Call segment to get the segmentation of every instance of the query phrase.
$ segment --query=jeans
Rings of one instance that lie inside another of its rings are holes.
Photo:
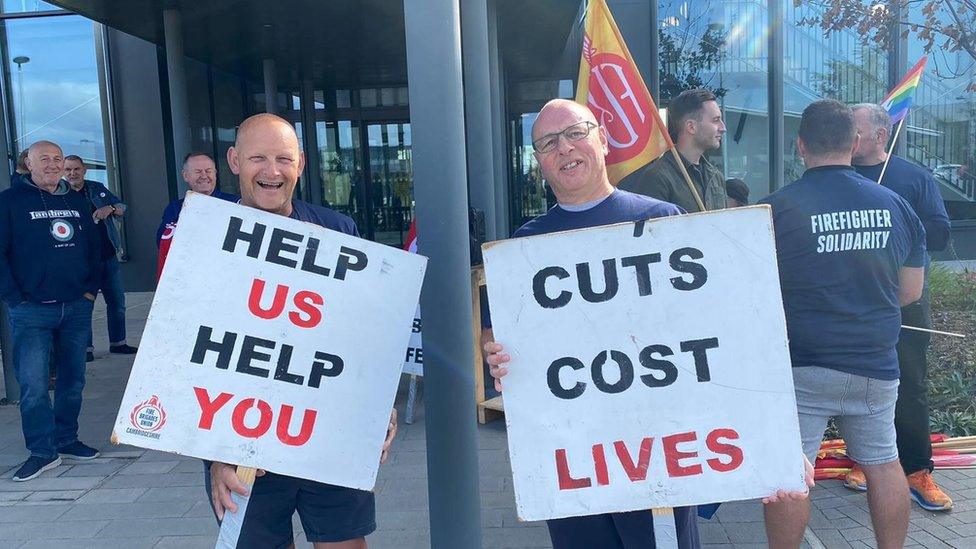
[[[44,304],[25,302],[9,309],[13,346],[12,358],[16,376],[20,386],[20,407],[23,432],[27,448],[32,456],[50,459],[57,456],[59,448],[77,441],[78,421],[85,382],[85,346],[92,315],[92,302],[83,297],[71,302]],[[57,376],[53,409],[49,396],[49,363],[55,345],[58,349],[56,360]]]
[[[100,284],[100,289],[106,303],[106,313],[110,346],[126,344],[125,315],[125,295],[122,283],[120,264],[115,256],[104,261]],[[93,350],[93,345],[92,331],[89,325],[87,345],[88,350]]]
[[[927,366],[926,355],[930,340],[930,333],[902,329],[900,333],[897,348],[900,371],[900,382],[895,414],[895,425],[899,455],[904,472],[910,474],[924,469],[929,471],[933,468],[926,380]],[[901,309],[903,325],[931,329],[931,301],[927,286],[920,300]]]

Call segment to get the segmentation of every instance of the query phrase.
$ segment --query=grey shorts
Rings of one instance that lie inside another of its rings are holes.
[[[880,380],[820,367],[797,367],[792,370],[794,381],[803,451],[811,463],[815,462],[829,418],[833,416],[847,447],[848,456],[861,465],[880,465],[898,460],[894,419],[894,414],[897,397],[898,380]]]

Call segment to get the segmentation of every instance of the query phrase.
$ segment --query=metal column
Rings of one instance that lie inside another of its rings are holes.
[[[306,162],[307,187],[309,191],[308,200],[315,204],[324,205],[323,184],[321,174],[319,148],[317,140],[315,105],[314,98],[314,82],[309,78],[304,78],[301,85],[301,115]]]
[[[464,103],[468,174],[468,185],[472,206],[483,211],[485,216],[486,240],[496,240],[496,214],[494,164],[492,136],[491,77],[489,68],[488,9],[485,0],[461,0],[462,53],[463,57]]]
[[[782,0],[775,0],[768,3],[769,33],[767,45],[768,55],[768,136],[769,158],[769,191],[773,192],[784,185],[784,120],[784,12]]]
[[[173,148],[176,165],[175,173],[179,174],[182,169],[182,160],[185,155],[190,152],[191,136],[189,122],[187,87],[184,61],[183,44],[180,12],[176,9],[165,9],[163,13],[164,36],[170,109],[172,130]],[[187,189],[187,185],[181,178],[177,178],[178,194],[182,195]]]
[[[408,82],[413,146],[413,166],[420,253],[429,258],[421,305],[424,315],[427,456],[431,543],[434,549],[481,548],[481,527],[478,460],[472,357],[470,266],[460,25],[458,0],[404,0]]]
[[[888,2],[891,13],[891,27],[889,33],[888,67],[887,76],[888,90],[893,89],[908,70],[907,49],[907,38],[902,38],[900,21],[908,16],[907,11],[912,8],[901,1]],[[907,156],[908,131],[907,127],[903,127],[893,152],[899,156]],[[908,121],[906,118],[906,126]]]
[[[263,72],[265,103],[265,111],[268,113],[277,114],[277,89],[276,66],[274,59],[266,58],[263,61]]]
[[[0,302],[0,361],[2,361],[4,392],[0,404],[11,404],[19,400],[20,394],[20,389],[14,373],[14,367],[12,357],[12,340],[6,303]],[[0,158],[10,159],[6,136],[8,135],[6,131],[0,131]],[[10,173],[3,169],[0,173],[0,191],[10,187]],[[4,125],[4,121],[0,120],[0,126]]]
[[[497,5],[495,0],[487,0],[487,9],[489,70],[493,152],[495,186],[495,238],[505,238],[511,234],[508,195],[509,197],[509,154],[507,136],[508,130],[506,100],[502,62],[498,45],[497,16]]]

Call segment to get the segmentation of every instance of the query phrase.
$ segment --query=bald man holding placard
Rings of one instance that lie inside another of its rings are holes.
[[[426,263],[423,257],[359,238],[355,223],[345,215],[292,198],[304,161],[293,126],[281,117],[262,113],[244,120],[226,160],[240,183],[240,205],[192,192],[187,196],[113,431],[119,442],[208,460],[206,471],[208,493],[221,529],[217,547],[248,548],[287,547],[294,544],[292,518],[297,511],[307,540],[319,548],[365,548],[365,536],[375,530],[374,486],[378,470],[396,433],[396,414],[388,412],[394,400]]]
[[[607,134],[587,108],[566,100],[556,99],[546,104],[535,121],[532,133],[535,154],[547,181],[556,196],[557,204],[543,215],[527,223],[513,234],[517,238],[636,221],[638,228],[646,220],[683,214],[683,210],[673,204],[630,193],[611,186],[606,172]],[[554,549],[568,549],[598,547],[610,549],[672,547],[687,549],[700,547],[695,507],[675,507],[663,521],[647,510],[593,514],[556,512],[561,518],[546,520]],[[577,361],[559,358],[549,367],[548,388],[562,406],[587,392],[619,393],[625,378],[634,381],[632,376],[625,376],[609,385],[607,380],[594,378],[594,384],[565,382]],[[606,453],[593,449],[594,460],[598,462],[596,475],[591,478],[575,477],[567,470],[567,450],[556,450],[556,467],[559,471],[559,491],[601,486],[610,481],[603,466],[615,445]],[[534,285],[534,298],[543,309],[558,310],[573,299],[573,291],[547,291],[546,280],[552,277],[564,279],[557,267],[542,270],[542,283]],[[501,381],[508,373],[508,364],[512,358],[501,343],[490,341],[483,346],[498,390],[502,390]],[[592,286],[582,285],[576,298],[592,303],[613,301],[616,287],[609,284],[596,296]],[[672,264],[692,275],[690,281],[679,279],[678,285],[705,283],[700,271],[687,256],[671,258]],[[712,344],[707,339],[689,343],[688,350],[705,369],[704,377],[708,378],[706,353]],[[625,258],[624,264],[644,274],[655,259],[646,256]],[[631,480],[646,474],[647,464],[638,456]],[[801,492],[779,492],[766,500],[807,497]],[[489,275],[489,298],[498,295]],[[579,439],[593,435],[581,426]],[[650,295],[649,287],[643,284],[640,295]],[[522,368],[533,368],[534,362],[517,365]],[[639,456],[650,453],[641,447]],[[530,294],[524,300],[533,301]]]

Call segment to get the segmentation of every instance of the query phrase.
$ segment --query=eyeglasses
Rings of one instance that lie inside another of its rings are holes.
[[[557,148],[559,137],[562,136],[567,140],[572,142],[579,141],[587,137],[592,129],[598,126],[591,121],[583,121],[568,127],[559,132],[548,134],[532,142],[532,146],[536,153],[543,154],[549,153]]]
[[[205,174],[209,176],[212,176],[216,174],[216,169],[196,169],[194,170],[188,170],[191,175],[198,177]]]

